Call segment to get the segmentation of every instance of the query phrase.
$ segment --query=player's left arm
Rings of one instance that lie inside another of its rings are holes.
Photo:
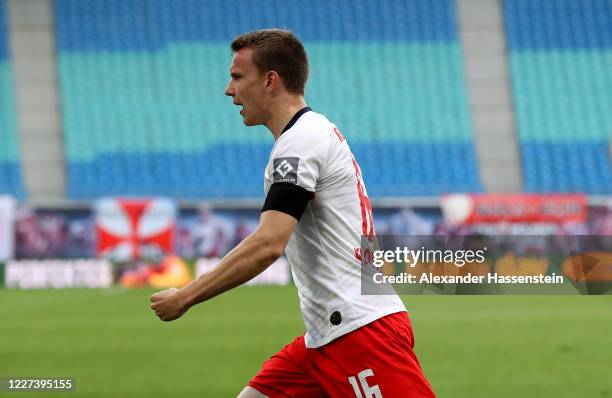
[[[151,307],[162,321],[171,321],[177,319],[191,307],[199,303],[210,299],[226,291],[243,284],[262,272],[282,255],[298,221],[294,216],[275,210],[262,211],[258,228],[223,258],[211,272],[202,275],[181,289],[173,288],[159,292],[151,296]]]

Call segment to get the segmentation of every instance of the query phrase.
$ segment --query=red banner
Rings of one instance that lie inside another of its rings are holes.
[[[581,223],[586,221],[587,211],[587,196],[579,194],[553,194],[547,195],[513,194],[478,194],[474,195],[460,194],[442,196],[441,205],[445,220],[449,225],[474,224],[506,222],[515,223],[563,223],[570,222]]]
[[[101,199],[95,205],[95,218],[97,242],[96,251],[97,256],[111,257],[120,260],[129,260],[156,255],[163,256],[174,252],[174,237],[175,233],[177,208],[175,203],[167,199],[156,198],[132,200],[122,199]]]

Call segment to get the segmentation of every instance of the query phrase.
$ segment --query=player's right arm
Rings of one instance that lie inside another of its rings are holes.
[[[223,258],[211,272],[204,274],[181,289],[174,288],[159,292],[151,296],[151,307],[162,321],[170,321],[178,318],[191,307],[199,303],[210,299],[226,291],[243,284],[262,272],[282,255],[298,221],[294,216],[275,210],[262,211],[258,228]]]
[[[321,134],[317,130],[307,129],[298,129],[285,133],[282,140],[278,140],[272,155],[271,168],[266,174],[271,185],[266,196],[257,230],[226,255],[212,271],[203,275],[180,289],[170,289],[154,294],[151,298],[151,307],[162,321],[170,321],[178,318],[191,307],[201,302],[205,301],[246,282],[259,274],[281,256],[298,222],[314,195],[317,180],[329,150],[328,139],[329,135]]]

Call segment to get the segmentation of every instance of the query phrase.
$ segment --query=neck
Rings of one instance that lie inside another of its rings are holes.
[[[303,96],[286,96],[288,97],[278,99],[277,105],[273,107],[269,121],[264,124],[270,131],[276,140],[279,138],[283,130],[295,114],[301,109],[307,106]]]

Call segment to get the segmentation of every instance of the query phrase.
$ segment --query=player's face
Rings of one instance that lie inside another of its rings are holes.
[[[267,114],[265,106],[265,75],[258,70],[252,59],[252,54],[253,50],[249,48],[243,48],[234,54],[230,70],[231,78],[225,90],[225,94],[233,98],[233,103],[242,106],[241,114],[245,125],[250,126],[264,124],[266,120]]]

